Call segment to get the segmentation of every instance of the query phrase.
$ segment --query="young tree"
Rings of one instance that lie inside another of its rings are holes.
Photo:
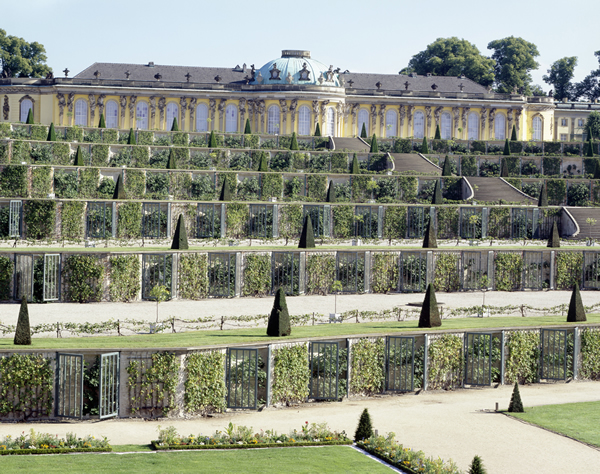
[[[452,166],[448,155],[446,155],[443,166],[442,171],[442,176],[444,177],[448,177],[452,176]]]
[[[268,172],[268,169],[267,156],[265,152],[260,152],[260,157],[258,171],[261,172]]]
[[[471,464],[469,468],[468,474],[487,474],[487,472],[484,466],[480,457],[476,455],[473,459]]]
[[[219,200],[222,201],[231,201],[231,195],[229,181],[226,179],[224,179]]]
[[[429,221],[424,235],[423,244],[423,248],[429,249],[432,248],[437,248],[437,234],[434,223],[433,224],[433,219],[429,219]],[[438,183],[436,183],[436,188],[438,196],[437,196],[441,201],[441,192],[438,187]],[[436,200],[436,192],[434,192],[433,202]],[[436,203],[432,202],[432,204],[436,204]],[[441,203],[437,203],[438,204],[442,204]]]
[[[511,36],[503,39],[492,41],[488,44],[488,49],[493,50],[492,59],[496,61],[495,68],[495,81],[498,92],[505,93],[512,93],[515,88],[524,90],[525,95],[531,95],[530,85],[532,80],[530,71],[537,69],[540,65],[534,59],[540,55],[536,45],[521,38]]]
[[[105,114],[101,113],[99,119],[99,120],[98,128],[106,128],[106,124],[104,115]]]
[[[130,145],[136,145],[136,140],[135,133],[132,127],[130,130],[127,144]]]
[[[370,153],[379,153],[379,150],[377,141],[376,134],[373,134],[372,141],[371,139]]]
[[[508,165],[508,163],[506,159],[502,159],[501,167],[500,172],[500,177],[502,177],[504,178],[509,176]]]
[[[538,203],[538,207],[547,207],[548,205],[547,185],[545,181],[544,181],[541,188]]]
[[[434,138],[435,140],[439,140],[441,139],[441,135],[440,131],[439,124],[436,124],[436,128]]]
[[[508,409],[508,412],[522,413],[524,410],[520,395],[518,386],[518,382],[515,381],[513,392],[511,398]]]
[[[508,156],[512,155],[511,154],[510,145],[510,141],[509,143],[508,137],[505,142],[505,146],[504,148],[503,155]]]
[[[80,167],[84,166],[83,157],[81,149],[79,145],[78,144],[77,148],[74,161],[74,166],[76,166]]]
[[[170,296],[170,292],[166,286],[161,284],[156,284],[152,289],[149,294],[150,299],[155,300],[157,304],[156,309],[156,324],[159,320],[159,305],[160,303],[168,300]]]
[[[290,150],[299,150],[296,134],[294,131],[292,134],[290,145]]]
[[[367,408],[365,408],[362,413],[359,420],[355,433],[354,437],[354,441],[356,442],[368,439],[373,436],[373,430],[370,415]]]
[[[420,328],[427,328],[438,327],[442,325],[433,285],[429,283],[423,303],[418,326]]]
[[[594,111],[588,115],[586,122],[586,127],[590,136],[591,134],[592,139],[596,139],[600,138],[600,112]]]
[[[24,295],[22,295],[21,304],[14,339],[14,345],[31,345],[31,335],[29,318],[27,301],[27,297]]]
[[[363,123],[360,135],[361,138],[367,138],[367,134],[366,127],[365,123]]]
[[[178,220],[171,247],[171,249],[184,250],[188,250],[189,248],[187,236],[187,233],[183,216],[183,214],[179,214]]]
[[[212,130],[209,137],[209,142],[208,147],[212,149],[217,148],[218,148],[218,146],[216,136],[214,130]]]
[[[299,242],[298,248],[302,249],[311,248],[315,248],[314,230],[313,228],[312,221],[309,215],[306,214],[303,227]]]
[[[443,204],[443,198],[440,183],[441,182],[436,180],[432,201],[432,205],[439,205]],[[431,218],[430,221],[431,223]]]
[[[177,119],[178,118],[174,117],[171,129],[172,132],[177,132],[179,131]]]
[[[516,141],[518,140],[516,128],[516,125],[513,124],[513,126],[511,136],[511,141]]]
[[[319,123],[317,123],[315,129],[314,137],[322,137]]]
[[[57,141],[57,139],[55,130],[53,122],[52,122],[49,128],[47,139],[47,141],[53,141],[51,142]]]
[[[274,304],[268,321],[267,335],[271,337],[276,337],[289,336],[291,333],[291,327],[289,315],[287,307],[284,289],[280,287],[276,292]]]
[[[421,150],[421,154],[429,154],[427,139],[425,136],[423,139]]]
[[[245,125],[244,134],[251,134],[251,128],[249,119],[247,117]]]
[[[42,44],[35,42],[28,43],[22,38],[6,34],[6,30],[0,29],[0,70],[8,77],[44,77],[49,73],[53,71],[46,63],[47,58],[45,49]]]
[[[575,283],[572,293],[571,297],[568,311],[567,322],[584,322],[587,320],[584,306],[583,305],[581,297],[578,283]]]
[[[170,169],[171,170],[177,169],[177,165],[173,148],[170,148],[168,160],[166,169]]]
[[[356,153],[354,153],[353,156],[353,158],[351,166],[351,174],[360,174],[360,170],[358,160]]]
[[[554,90],[553,95],[556,100],[561,100],[564,98],[571,99],[574,93],[572,81],[574,74],[574,70],[577,64],[577,57],[564,57],[554,62],[548,70],[547,69],[548,75],[544,75],[543,78],[544,82],[553,86]]]
[[[336,201],[336,197],[335,186],[333,182],[334,181],[330,181],[328,189],[327,194],[326,202],[331,203],[337,202]]]

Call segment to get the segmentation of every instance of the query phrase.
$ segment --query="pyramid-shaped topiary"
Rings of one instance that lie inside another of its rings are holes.
[[[377,141],[376,134],[373,134],[372,141],[371,139],[370,153],[379,153],[379,150]]]
[[[425,328],[438,327],[442,325],[441,319],[440,317],[434,290],[433,285],[429,283],[423,303],[418,326],[420,328]]]
[[[523,405],[521,399],[518,384],[519,383],[515,381],[513,392],[511,398],[508,409],[508,412],[519,413],[523,413],[524,411]]]
[[[209,139],[208,147],[212,149],[214,148],[218,148],[217,139],[214,130],[212,130],[210,134]]]
[[[554,221],[550,238],[549,238],[547,246],[549,248],[560,248],[560,238],[556,221]]]
[[[430,218],[427,227],[425,231],[423,242],[423,248],[437,248],[437,234],[435,226],[432,218]]]
[[[425,138],[424,136],[421,148],[421,154],[429,154],[428,144],[426,136]]]
[[[513,126],[510,140],[512,141],[516,141],[518,140],[517,136],[516,125],[513,124]]]
[[[370,415],[367,408],[365,408],[360,416],[358,424],[355,433],[354,437],[354,441],[356,442],[369,439],[373,436],[373,430]]]
[[[575,283],[572,293],[568,311],[567,322],[583,322],[587,321],[585,310],[582,301],[581,297],[578,283]]]
[[[319,123],[317,123],[315,129],[314,137],[322,137]]]
[[[590,138],[587,143],[587,152],[586,156],[589,157],[594,157],[594,144],[592,140],[591,139],[591,135]]]
[[[249,119],[247,117],[245,125],[244,134],[251,134],[251,128]]]
[[[33,110],[31,107],[28,111],[28,112],[25,124],[34,124],[33,114]]]
[[[183,214],[180,214],[178,220],[177,224],[173,238],[171,249],[182,250],[188,250],[189,248],[186,229]]]
[[[439,205],[443,204],[443,200],[441,188],[441,184],[439,180],[436,180],[432,200],[432,205]]]
[[[113,195],[113,199],[116,200],[121,200],[126,199],[126,195],[124,187],[123,179],[122,175],[119,175],[116,182],[115,189]]]
[[[171,131],[174,132],[178,132],[179,130],[177,119],[175,116],[172,123]]]
[[[595,180],[600,180],[600,160],[598,159],[595,160],[595,165],[594,169],[593,178]]]
[[[500,170],[500,177],[507,178],[505,177],[509,177],[508,164],[507,160],[506,159],[502,159]]]
[[[313,228],[312,221],[309,215],[306,215],[305,217],[303,226],[299,242],[298,248],[304,249],[309,248],[315,248],[314,232]]]
[[[47,139],[47,141],[51,141],[52,142],[57,141],[57,139],[55,130],[53,122],[52,122],[49,129]]]
[[[177,169],[177,165],[175,157],[174,149],[170,147],[169,155],[166,168],[172,170]]]
[[[448,177],[452,176],[452,172],[451,163],[449,158],[448,155],[446,155],[443,166],[442,171],[442,176],[446,177],[447,175]]]
[[[274,304],[268,321],[267,334],[268,336],[275,337],[289,336],[291,333],[291,327],[289,315],[286,302],[284,289],[280,287],[276,292]]]
[[[508,156],[510,156],[511,155],[510,144],[509,140],[507,139],[506,139],[504,148],[503,155]]]
[[[99,119],[99,120],[98,128],[106,128],[106,124],[104,115],[105,114],[101,113]]]
[[[267,156],[265,152],[260,152],[260,156],[258,170],[260,172],[267,172],[268,170]]]
[[[327,194],[326,202],[331,203],[335,203],[336,201],[336,197],[335,186],[333,182],[334,181],[330,181]]]
[[[440,131],[439,124],[436,124],[436,128],[434,138],[436,140],[441,140],[441,135]]]
[[[132,127],[130,129],[129,135],[127,143],[129,145],[136,145],[136,140],[135,133]]]
[[[487,472],[484,466],[480,457],[476,455],[473,459],[468,471],[468,474],[487,474]]]
[[[82,167],[84,164],[82,152],[80,147],[78,144],[74,160],[74,166]]]
[[[290,145],[290,150],[299,150],[297,138],[295,132],[293,132],[292,135]]]
[[[22,297],[21,304],[14,339],[14,345],[31,345],[31,335],[29,318],[27,300],[27,298],[24,294]]]
[[[360,170],[358,160],[356,153],[354,153],[353,156],[351,167],[351,174],[360,174]]]
[[[222,201],[231,201],[231,195],[229,181],[226,179],[224,179],[223,182],[219,200]]]
[[[360,137],[363,138],[367,138],[366,124],[363,121],[362,128],[360,133]]]
[[[538,201],[538,207],[547,207],[548,205],[547,183],[544,181],[540,190],[540,193]]]

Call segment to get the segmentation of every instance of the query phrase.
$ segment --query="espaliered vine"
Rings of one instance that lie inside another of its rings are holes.
[[[161,409],[165,414],[175,408],[175,394],[177,385],[179,369],[179,359],[174,353],[166,352],[158,352],[151,355],[151,366],[145,366],[141,360],[132,359],[127,367],[128,377],[128,385],[130,396],[132,413],[136,413],[143,409],[149,409],[153,414],[155,409]]]
[[[385,344],[384,339],[380,338],[373,341],[366,338],[360,340],[352,345],[351,350],[351,368],[350,393],[355,394],[363,394],[370,395],[375,393],[379,393],[383,390],[385,378],[384,367],[384,356]]]
[[[222,412],[226,407],[225,365],[224,364],[225,358],[223,352],[214,351],[210,352],[199,352],[193,353],[187,356],[186,360],[185,403],[185,408],[188,412],[206,415],[213,412]]]
[[[272,388],[272,403],[289,405],[293,403],[302,402],[306,400],[309,394],[309,385],[310,373],[308,359],[308,349],[306,343],[292,346],[279,348],[274,353],[274,378]]]

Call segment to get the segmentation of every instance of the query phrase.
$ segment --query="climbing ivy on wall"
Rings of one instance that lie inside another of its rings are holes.
[[[181,254],[179,258],[179,296],[183,299],[190,299],[194,300],[206,298],[209,292],[208,269],[208,258],[207,254],[197,254]]]
[[[31,200],[24,203],[24,209],[23,216],[26,229],[26,234],[27,238],[36,240],[52,238],[54,234],[55,226],[56,201]]]
[[[102,300],[104,269],[102,263],[98,257],[90,255],[72,255],[67,258],[63,268],[63,273],[65,277],[65,284],[66,288],[65,295],[67,301],[72,301],[81,303],[96,302]]]
[[[435,291],[453,292],[459,290],[460,286],[459,271],[459,264],[460,254],[456,253],[443,252],[436,252],[435,258],[434,281],[434,285]]]
[[[558,251],[556,255],[556,283],[557,289],[566,290],[570,290],[574,287],[575,283],[581,283],[581,278],[583,259],[583,254],[579,252],[562,252]]]
[[[266,173],[261,175],[261,186],[262,184],[261,196],[263,200],[273,197],[280,199],[282,197],[283,189],[283,176],[279,174],[271,173]]]
[[[310,294],[327,295],[335,279],[336,271],[336,262],[334,254],[328,254],[311,252],[307,253],[306,264],[306,273],[307,277],[306,290],[306,294]]]
[[[124,239],[139,238],[141,237],[141,223],[142,219],[141,210],[141,203],[137,202],[127,202],[119,205],[118,210],[117,237]]]
[[[334,236],[337,238],[348,238],[354,235],[354,206],[349,205],[332,206]]]
[[[249,253],[245,255],[245,261],[243,277],[243,285],[242,292],[244,296],[264,296],[270,293],[271,287],[271,263],[270,256],[266,254]]]
[[[303,209],[301,204],[286,204],[279,206],[279,210],[280,214],[278,224],[280,237],[285,239],[287,244],[289,239],[295,239],[300,237],[303,223],[302,221],[303,215]]]
[[[158,352],[151,355],[152,363],[149,367],[143,364],[142,361],[134,359],[130,361],[129,365],[126,369],[128,373],[128,385],[130,396],[132,413],[135,413],[144,407],[148,407],[155,402],[158,405],[151,408],[162,408],[166,414],[175,407],[175,396],[179,372],[179,362],[177,357],[174,353],[166,352]]]
[[[523,258],[521,253],[497,252],[495,256],[494,274],[495,288],[498,291],[514,291],[519,289],[521,285],[521,277],[523,269]]]
[[[580,375],[583,379],[596,380],[600,380],[600,331],[596,328],[584,328],[581,333],[581,366]]]
[[[399,255],[396,253],[372,253],[372,281],[371,288],[374,293],[385,293],[397,291],[398,287],[399,269],[398,261]]]
[[[139,199],[143,198],[146,190],[146,175],[144,171],[128,169],[125,172],[125,182],[124,180],[126,194],[129,199]]]
[[[307,175],[306,179],[307,187],[307,197],[312,200],[316,201],[321,202],[325,201],[326,191],[327,193],[326,185],[327,181],[327,177],[324,175],[312,174],[314,175]]]
[[[10,299],[11,295],[10,289],[11,283],[13,277],[14,265],[13,261],[9,257],[0,256],[0,300],[6,300]],[[1,381],[1,375],[0,378]]]
[[[100,176],[100,172],[99,168],[81,168],[79,171],[79,198],[97,198],[97,191],[99,183]]]
[[[80,201],[62,201],[61,216],[61,236],[62,240],[78,241],[82,239],[84,230],[83,222],[84,206],[84,202]]]
[[[247,231],[249,216],[249,208],[247,204],[231,202],[226,204],[226,235],[230,238],[241,238],[247,235]]]
[[[0,177],[0,191],[2,196],[7,197],[27,197],[28,193],[27,178],[28,167],[24,165],[13,165],[9,166],[5,166],[2,170]]]
[[[383,222],[383,237],[389,240],[390,246],[393,240],[404,239],[406,234],[406,213],[407,211],[405,207],[386,207]]]
[[[282,347],[274,351],[274,378],[272,386],[272,404],[284,404],[288,405],[295,402],[302,402],[306,400],[309,394],[309,384],[310,374],[308,358],[308,349],[306,344],[301,344],[288,347]]]
[[[517,382],[520,384],[531,383],[537,380],[538,369],[540,353],[539,349],[540,341],[539,331],[512,331],[508,333],[506,345],[507,355],[505,363],[505,383],[510,384]]]
[[[384,339],[380,338],[373,341],[365,338],[351,345],[351,368],[350,393],[355,394],[362,394],[369,395],[383,391],[385,378],[384,367],[384,354],[385,346]]]
[[[45,198],[51,193],[52,185],[51,173],[52,169],[49,167],[44,166],[32,168],[32,176],[31,197],[36,198]]]
[[[67,143],[52,143],[53,164],[59,165],[68,165],[72,164],[71,156],[70,151],[70,145]]]
[[[462,385],[463,355],[463,342],[461,337],[457,335],[446,334],[431,341],[428,350],[428,385],[430,389],[442,389],[447,390]]]
[[[78,186],[77,171],[70,171],[56,170],[54,174],[54,191],[57,198],[74,199],[78,197]]]
[[[416,201],[417,194],[418,190],[418,181],[416,177],[408,176],[398,176],[398,186],[401,194],[401,198],[402,202],[406,202],[411,203]]]
[[[100,167],[104,167],[108,166],[109,152],[109,146],[107,145],[96,144],[92,146],[91,161],[92,166]]]
[[[123,255],[121,256],[114,256],[110,257],[110,278],[111,282],[109,287],[110,297],[111,301],[127,302],[135,300],[140,290],[140,260],[138,255]]]
[[[564,203],[566,195],[566,181],[558,179],[550,179],[546,181],[547,186],[547,190],[548,200],[549,205],[561,205]]]
[[[189,354],[186,358],[186,370],[185,393],[184,399],[186,411],[205,415],[214,412],[222,412],[226,407],[225,363],[225,357],[222,352],[214,351],[209,352],[197,352]]]
[[[174,196],[175,199],[180,199],[185,200],[190,199],[190,192],[192,185],[192,177],[191,173],[170,172],[169,176],[170,182],[169,186],[170,194]]]

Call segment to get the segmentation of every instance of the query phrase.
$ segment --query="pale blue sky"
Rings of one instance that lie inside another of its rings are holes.
[[[394,0],[304,0],[295,2],[236,0],[207,1],[59,0],[0,0],[0,27],[9,34],[45,44],[49,63],[58,77],[66,66],[75,74],[95,62],[142,63],[153,61],[157,64],[233,67],[237,64],[255,64],[257,68],[280,55],[281,49],[306,49],[311,51],[312,57],[326,64],[357,72],[396,73],[407,64],[411,57],[439,37],[457,36],[475,44],[484,55],[492,55],[486,46],[490,41],[513,35],[534,43],[538,46],[540,68],[532,73],[533,82],[550,89],[541,79],[552,62],[565,56],[578,56],[575,80],[582,80],[598,63],[593,53],[600,48],[600,32],[598,25],[600,0],[584,0],[571,3],[555,0],[474,0],[452,1],[430,0],[416,1]]]

